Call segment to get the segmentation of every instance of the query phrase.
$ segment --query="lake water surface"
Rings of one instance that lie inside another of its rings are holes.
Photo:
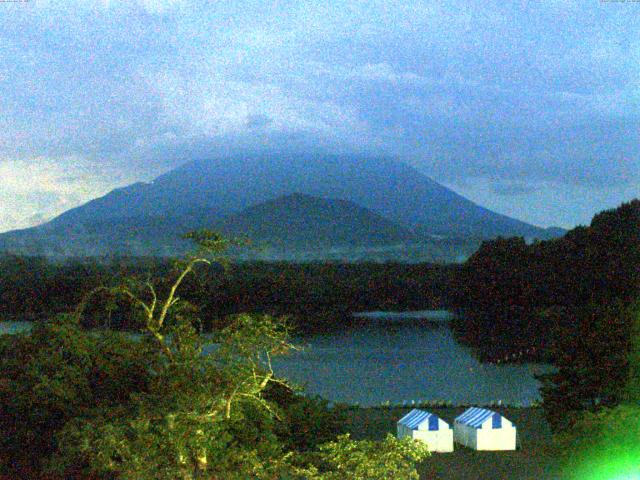
[[[449,313],[441,311],[421,312],[370,312],[364,315],[369,321],[366,326],[348,331],[313,335],[298,340],[307,344],[304,350],[274,362],[276,372],[305,387],[306,391],[335,401],[365,405],[375,405],[385,402],[398,403],[423,400],[444,400],[456,403],[486,403],[500,400],[504,403],[528,405],[539,398],[538,383],[533,374],[549,371],[549,366],[537,364],[497,365],[480,363],[467,348],[456,342],[448,325]]]
[[[455,403],[487,403],[500,400],[504,403],[528,405],[539,398],[538,383],[533,374],[550,370],[548,366],[537,364],[497,365],[480,363],[467,348],[456,343],[448,324],[449,314],[443,311],[419,312],[367,312],[361,315],[368,320],[364,326],[345,331],[312,335],[293,340],[305,347],[302,351],[273,360],[275,373],[305,387],[307,393],[320,395],[334,402],[358,403],[362,405],[377,405],[387,401],[393,404],[426,400],[443,400]],[[13,333],[31,328],[29,322],[0,322],[0,333]]]

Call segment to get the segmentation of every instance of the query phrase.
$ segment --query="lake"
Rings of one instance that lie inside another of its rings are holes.
[[[312,335],[297,340],[307,345],[304,350],[273,362],[276,372],[303,386],[308,393],[320,395],[331,400],[368,406],[389,402],[396,404],[413,400],[445,400],[455,403],[487,403],[500,400],[504,403],[528,405],[540,398],[538,391],[539,384],[533,374],[549,371],[549,366],[538,364],[482,364],[475,358],[470,350],[456,342],[448,325],[449,313],[441,311],[419,312],[370,312],[360,315],[370,320],[365,326],[347,331]]]
[[[549,371],[549,366],[538,364],[524,364],[500,365],[480,363],[468,348],[456,343],[448,324],[450,313],[443,311],[425,311],[421,312],[364,312],[358,315],[368,320],[363,326],[340,332],[308,335],[293,341],[304,346],[303,350],[273,361],[275,373],[305,387],[307,394],[318,394],[334,402],[357,403],[364,406],[378,405],[384,402],[395,404],[414,401],[433,400],[481,404],[498,401],[508,404],[528,405],[539,399],[538,386],[534,374]],[[31,328],[29,322],[0,322],[0,333],[13,333]]]

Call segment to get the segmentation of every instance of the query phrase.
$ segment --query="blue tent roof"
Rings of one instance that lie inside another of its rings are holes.
[[[490,410],[476,407],[471,407],[455,419],[455,422],[467,425],[476,428],[481,428],[482,424],[490,417],[494,417],[494,419],[501,418],[500,414],[497,413]],[[501,421],[493,421],[493,428],[501,428]]]
[[[424,421],[428,421],[428,429],[433,431],[439,429],[439,418],[435,415],[425,411],[417,409],[413,409],[407,414],[397,422],[413,430],[417,430]]]

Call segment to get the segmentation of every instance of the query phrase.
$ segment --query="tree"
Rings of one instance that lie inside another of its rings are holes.
[[[115,296],[123,296],[131,301],[134,306],[138,309],[143,319],[143,327],[145,332],[151,334],[157,341],[170,360],[174,354],[165,339],[164,331],[167,327],[166,321],[170,312],[175,314],[182,320],[186,312],[193,311],[193,305],[180,299],[177,293],[179,288],[187,276],[191,273],[198,264],[210,265],[215,262],[226,266],[229,262],[223,254],[230,246],[239,242],[227,240],[218,233],[204,229],[187,233],[183,238],[193,240],[197,246],[196,250],[181,261],[175,262],[176,278],[170,285],[164,299],[159,298],[155,284],[148,278],[144,281],[134,278],[130,278],[118,285],[111,287],[101,285],[89,292],[83,299],[75,310],[75,315],[79,321],[90,300],[98,293],[107,292]]]
[[[426,444],[407,438],[399,440],[389,433],[383,442],[365,440],[357,441],[351,440],[348,434],[339,436],[335,441],[329,442],[320,446],[315,465],[310,470],[310,480],[342,480],[347,478],[354,480],[386,480],[390,478],[413,480],[418,480],[419,477],[414,465],[430,456]]]
[[[561,430],[570,427],[586,410],[594,412],[604,407],[614,406],[622,400],[627,382],[630,326],[630,310],[620,302],[614,302],[610,305],[598,305],[594,304],[578,309],[560,309],[553,314],[561,317],[553,323],[556,327],[552,349],[555,371],[539,376],[542,382],[540,390],[547,419],[554,430]]]
[[[640,200],[634,200],[617,208],[596,214],[588,227],[578,226],[559,239],[528,244],[522,239],[498,239],[486,242],[465,263],[456,279],[457,292],[452,299],[454,305],[465,313],[452,323],[459,338],[477,348],[484,357],[493,358],[535,349],[537,359],[552,360],[555,353],[549,349],[554,339],[551,326],[546,320],[555,321],[555,316],[539,315],[547,310],[564,308],[571,312],[566,321],[576,320],[581,310],[590,305],[609,305],[619,301],[626,305],[630,304],[640,292]],[[566,327],[583,328],[577,323]]]
[[[188,235],[200,246],[196,253],[177,263],[173,280],[163,288],[149,276],[143,280],[134,278],[90,291],[71,316],[36,327],[33,334],[0,340],[0,425],[7,450],[2,452],[3,468],[32,453],[30,441],[36,439],[41,457],[32,467],[66,479],[75,474],[111,479],[183,479],[288,479],[331,480],[337,478],[416,478],[413,464],[426,456],[425,448],[412,441],[354,442],[344,436],[314,449],[314,441],[288,435],[280,425],[301,425],[299,409],[309,411],[306,426],[326,434],[313,420],[326,418],[328,406],[324,402],[294,399],[280,403],[273,390],[290,391],[288,384],[275,376],[270,360],[295,348],[289,341],[286,322],[264,315],[237,314],[229,326],[206,337],[199,330],[198,308],[178,297],[179,289],[197,265],[225,262],[222,253],[229,243],[214,232],[200,231]],[[114,334],[108,330],[86,331],[80,321],[89,304],[100,293],[128,299],[137,310],[142,326],[141,335]],[[24,478],[36,478],[31,470]]]
[[[137,392],[126,403],[96,410],[65,425],[57,437],[63,451],[54,466],[62,473],[71,465],[84,462],[90,472],[116,474],[121,478],[198,478],[206,474],[239,471],[263,458],[264,449],[271,455],[280,448],[269,429],[264,429],[268,442],[256,442],[256,437],[262,435],[259,428],[279,415],[276,406],[264,399],[262,393],[270,383],[285,383],[275,377],[271,364],[271,356],[285,353],[293,347],[287,340],[288,336],[286,326],[267,316],[238,315],[231,326],[216,334],[211,340],[215,345],[204,354],[205,343],[193,325],[198,325],[195,308],[178,296],[179,286],[198,264],[222,263],[226,259],[221,255],[230,243],[214,232],[198,231],[185,236],[197,242],[198,250],[182,262],[177,263],[176,277],[164,294],[159,293],[151,279],[142,281],[131,279],[113,287],[100,287],[90,292],[75,311],[78,322],[91,297],[102,291],[128,298],[140,312],[145,338],[156,344],[158,360],[147,391]],[[244,448],[242,439],[252,446]],[[248,462],[247,458],[255,456],[254,462]]]
[[[628,366],[628,376],[625,390],[624,401],[628,403],[635,403],[640,405],[640,299],[629,308],[630,315],[632,319],[631,338],[629,343]]]
[[[130,396],[147,390],[151,381],[151,371],[157,368],[159,359],[145,342],[135,342],[121,333],[105,331],[96,336],[82,329],[71,316],[59,316],[53,321],[35,323],[31,332],[0,337],[0,472],[10,472],[12,477],[37,478],[31,472],[41,470],[43,465],[58,449],[57,433],[72,419],[86,416],[91,409],[111,409],[127,402]]]
[[[171,343],[160,347],[162,362],[153,376],[148,391],[137,393],[126,403],[96,410],[67,424],[57,437],[62,453],[57,462],[58,472],[64,472],[70,465],[85,463],[89,473],[114,474],[123,479],[170,478],[214,478],[235,472],[246,472],[262,467],[267,460],[281,455],[281,449],[273,430],[273,419],[279,415],[278,407],[262,398],[262,392],[270,382],[282,382],[274,377],[267,358],[288,349],[284,330],[270,317],[239,316],[234,325],[219,333],[217,346],[203,356],[203,345],[192,326],[182,323],[164,337],[171,337]],[[171,350],[171,356],[165,353],[167,348]]]
[[[636,303],[630,311],[632,318],[633,326],[628,357],[627,382],[620,404],[595,411],[585,411],[581,413],[571,427],[558,436],[556,451],[560,452],[564,478],[594,480],[602,478],[634,478],[640,470],[640,393],[638,387],[640,383],[640,303]]]

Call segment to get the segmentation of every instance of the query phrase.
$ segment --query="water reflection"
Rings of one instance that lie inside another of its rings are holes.
[[[504,403],[528,405],[539,398],[538,390],[539,384],[532,375],[550,370],[548,365],[536,364],[498,365],[480,363],[467,348],[456,343],[448,324],[449,313],[441,311],[402,313],[364,312],[367,320],[362,327],[321,334],[315,334],[295,339],[294,342],[305,346],[304,350],[286,357],[274,359],[274,367],[277,374],[305,387],[307,393],[320,395],[332,401],[376,405],[384,402],[399,403],[407,401],[434,400],[450,401],[454,403],[487,403],[500,400]],[[0,322],[0,333],[17,333],[31,328],[30,322]]]
[[[388,401],[392,403],[415,400],[442,400],[457,403],[486,403],[500,400],[504,403],[528,405],[539,398],[538,390],[539,384],[532,375],[548,370],[548,366],[538,364],[496,365],[480,363],[467,348],[458,344],[441,312],[419,312],[412,312],[405,317],[398,313],[388,316],[378,312],[361,328],[346,331],[312,335],[298,340],[307,345],[304,350],[273,362],[276,372],[305,387],[307,392],[320,395],[334,401],[372,405]]]

